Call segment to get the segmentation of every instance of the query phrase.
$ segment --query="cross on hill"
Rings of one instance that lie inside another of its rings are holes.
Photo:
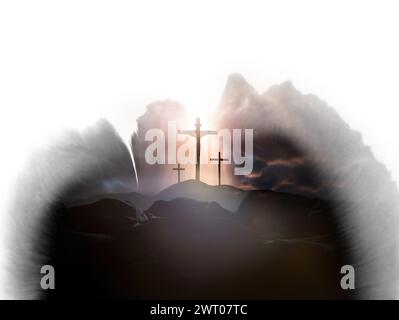
[[[218,184],[220,187],[221,183],[221,165],[222,161],[226,161],[229,160],[225,158],[221,158],[221,152],[218,152],[218,158],[210,158],[210,161],[218,161]]]
[[[179,184],[181,180],[180,177],[180,171],[185,170],[185,168],[181,168],[181,165],[179,164],[178,163],[177,167],[173,168],[174,171],[177,171],[178,181]]]
[[[215,134],[219,133],[217,131],[207,130],[200,130],[201,125],[200,120],[200,118],[196,118],[195,128],[197,129],[193,130],[178,130],[179,135],[180,134],[188,134],[196,138],[196,171],[195,178],[198,182],[200,179],[200,159],[201,141],[201,137],[205,136],[206,135]]]

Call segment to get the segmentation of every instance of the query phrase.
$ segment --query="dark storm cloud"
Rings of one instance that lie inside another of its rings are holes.
[[[275,189],[290,180],[290,191],[302,194],[306,193],[310,194],[326,188],[348,188],[346,178],[349,172],[359,166],[369,165],[369,171],[363,173],[371,179],[377,170],[389,180],[389,175],[386,170],[380,170],[369,148],[363,145],[360,133],[351,130],[348,126],[331,107],[314,95],[304,95],[294,88],[291,82],[273,86],[260,95],[251,87],[241,75],[233,74],[228,79],[217,113],[219,127],[238,128],[254,128],[254,171],[252,177],[236,178],[238,184],[246,184],[255,188],[264,187]],[[324,171],[325,175],[309,173]],[[282,166],[272,167],[277,164]],[[340,177],[339,183],[336,178]]]
[[[272,161],[278,159],[286,160],[301,157],[303,153],[298,146],[293,143],[288,138],[281,135],[271,135],[263,134],[261,130],[255,129],[254,132],[254,152],[256,156],[261,156],[262,159],[267,162]]]
[[[266,164],[252,175],[244,177],[240,180],[243,185],[255,187],[257,189],[266,189],[280,191],[289,191],[293,193],[317,193],[320,189],[321,185],[320,181],[321,181],[320,177],[316,170],[317,166],[313,163],[300,161],[280,161],[277,159],[276,163],[270,165]]]
[[[254,154],[253,163],[253,175],[255,175],[259,174],[260,171],[264,168],[266,164],[265,160],[255,155]]]
[[[392,180],[388,169],[376,160],[369,147],[364,145],[360,133],[353,131],[331,107],[314,95],[301,93],[289,82],[273,86],[260,95],[248,84],[242,76],[236,74],[229,77],[217,112],[219,128],[254,128],[254,171],[251,175],[237,179],[236,183],[247,188],[264,188],[287,192],[328,198],[338,205],[337,216],[343,235],[351,242],[351,251],[357,264],[356,269],[358,279],[365,287],[356,289],[361,297],[391,297],[397,293],[397,244],[396,237],[398,221],[399,206],[397,186]]]

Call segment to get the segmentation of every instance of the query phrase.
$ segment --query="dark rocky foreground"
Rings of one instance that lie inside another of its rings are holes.
[[[186,198],[177,198],[173,200],[156,200],[146,211],[136,210],[132,203],[117,199],[104,199],[71,207],[59,204],[54,211],[50,225],[51,244],[45,263],[54,265],[56,272],[56,290],[47,292],[44,298],[83,298],[180,299],[200,298],[206,299],[333,298],[353,298],[340,288],[340,267],[348,262],[333,217],[333,208],[327,202],[268,191],[247,191],[236,212],[224,208],[217,202],[198,201]],[[219,187],[213,187],[216,193]]]

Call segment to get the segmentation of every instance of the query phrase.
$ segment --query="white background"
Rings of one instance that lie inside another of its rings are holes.
[[[398,121],[399,109],[398,82],[399,68],[399,3],[395,1],[198,1],[80,1],[1,1],[0,9],[0,241],[4,241],[7,232],[6,211],[14,179],[24,166],[28,155],[33,150],[46,144],[53,134],[65,126],[80,128],[95,121],[98,117],[105,116],[111,120],[123,137],[127,138],[135,126],[136,117],[144,112],[146,104],[154,100],[169,98],[180,100],[197,114],[216,107],[229,73],[240,72],[260,93],[274,84],[289,80],[302,92],[316,94],[336,109],[349,125],[363,134],[364,142],[372,148],[378,160],[384,162],[392,173],[395,180],[399,181],[399,125]],[[4,282],[5,244],[0,242],[0,284]]]

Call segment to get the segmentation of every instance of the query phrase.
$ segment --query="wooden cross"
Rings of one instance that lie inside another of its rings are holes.
[[[195,178],[198,182],[200,179],[200,157],[201,141],[201,137],[202,137],[206,135],[215,134],[219,133],[217,131],[205,130],[200,130],[201,125],[200,120],[200,118],[196,118],[195,128],[197,129],[193,130],[178,130],[178,133],[183,134],[188,134],[196,138],[196,173]]]
[[[178,182],[179,184],[181,180],[180,177],[180,171],[185,170],[185,168],[181,168],[181,165],[179,164],[178,163],[177,167],[173,168],[174,171],[177,171],[178,177]]]
[[[218,152],[218,158],[210,158],[211,161],[218,161],[218,184],[220,187],[221,183],[221,165],[222,161],[226,161],[229,160],[225,158],[221,158],[221,152]]]

